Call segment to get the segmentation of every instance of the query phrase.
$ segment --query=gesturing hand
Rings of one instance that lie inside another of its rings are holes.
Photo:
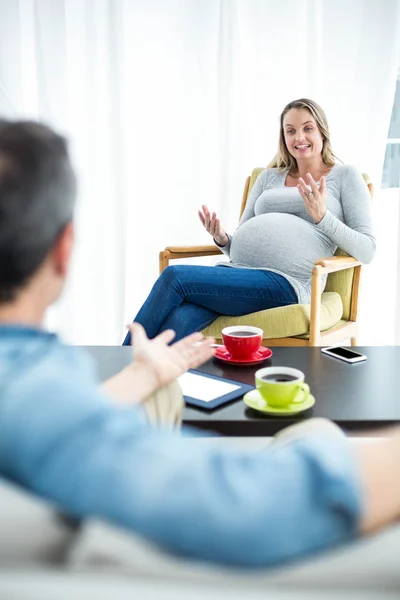
[[[206,205],[202,205],[202,210],[199,210],[198,213],[200,219],[203,225],[207,231],[215,240],[220,246],[225,246],[228,242],[228,237],[226,233],[220,224],[220,221],[217,217],[216,213],[213,211],[212,215]]]
[[[167,345],[175,338],[175,332],[171,330],[165,331],[153,339],[149,340],[143,327],[137,323],[129,325],[134,353],[134,362],[132,366],[140,369],[149,382],[153,381],[153,391],[171,382],[191,368],[197,367],[212,357],[213,353],[211,346],[216,341],[212,338],[204,338],[201,333],[194,333],[171,345]]]
[[[302,198],[306,209],[308,213],[313,219],[317,225],[322,220],[325,215],[327,210],[326,203],[327,197],[326,184],[326,180],[325,176],[321,177],[319,189],[312,176],[309,173],[306,175],[307,183],[301,178],[298,179],[299,183],[297,187]],[[309,186],[312,188],[310,192]]]

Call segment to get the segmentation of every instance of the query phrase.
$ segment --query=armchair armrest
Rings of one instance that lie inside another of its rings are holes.
[[[318,271],[319,275],[331,273],[350,268],[356,267],[362,264],[354,258],[349,256],[333,256],[330,257],[318,259],[315,263],[313,271]]]
[[[334,256],[320,259],[315,262],[312,273],[311,297],[310,312],[310,346],[318,346],[321,338],[320,333],[321,295],[321,276],[327,274],[351,268],[355,268],[354,276],[353,280],[350,313],[350,321],[356,321],[357,315],[358,298],[362,264],[353,257],[345,256]]]
[[[189,258],[194,257],[210,256],[222,254],[222,251],[215,245],[203,245],[199,246],[169,246],[167,247],[159,253],[159,259],[160,273],[167,267],[171,259]]]
[[[164,251],[169,251],[170,253],[177,254],[195,253],[197,255],[202,256],[202,252],[212,252],[216,254],[221,252],[217,246],[213,244],[213,245],[189,246],[170,246],[166,247]]]

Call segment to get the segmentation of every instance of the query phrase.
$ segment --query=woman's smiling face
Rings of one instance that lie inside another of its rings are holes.
[[[305,158],[309,159],[316,156],[321,155],[323,147],[323,138],[315,120],[311,114],[307,109],[291,109],[285,114],[283,122],[283,132],[286,145],[289,152],[297,161]]]

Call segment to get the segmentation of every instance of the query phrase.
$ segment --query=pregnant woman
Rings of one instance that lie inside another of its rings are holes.
[[[161,274],[134,321],[142,324],[150,338],[167,329],[173,329],[179,339],[195,331],[200,331],[221,315],[237,316],[285,305],[310,302],[312,269],[317,258],[332,256],[338,247],[363,263],[369,263],[375,254],[375,239],[373,234],[369,191],[361,175],[355,167],[337,163],[331,147],[329,129],[325,114],[319,105],[307,98],[290,102],[281,113],[279,146],[276,156],[255,182],[237,230],[231,236],[225,231],[215,213],[211,214],[205,204],[199,212],[200,221],[230,261],[213,266],[181,265],[167,267]],[[124,344],[130,344],[130,333],[125,338]]]

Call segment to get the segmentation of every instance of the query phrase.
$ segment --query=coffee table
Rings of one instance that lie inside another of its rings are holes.
[[[361,347],[357,349],[368,357],[365,363],[349,364],[322,354],[319,348],[303,347],[273,347],[273,357],[257,366],[238,367],[230,365],[213,358],[198,370],[246,383],[254,384],[254,374],[257,369],[266,366],[290,366],[299,369],[305,373],[305,379],[316,399],[314,407],[301,415],[286,417],[267,416],[247,407],[241,399],[213,411],[208,411],[185,406],[183,418],[184,424],[212,432],[217,432],[226,436],[271,436],[281,429],[293,423],[312,417],[325,417],[331,419],[344,429],[348,431],[372,429],[400,423],[400,391],[399,387],[400,359],[400,347],[394,346],[383,347]],[[100,379],[103,380],[117,372],[132,360],[132,350],[128,347],[115,346],[93,347],[85,347],[98,363]]]

